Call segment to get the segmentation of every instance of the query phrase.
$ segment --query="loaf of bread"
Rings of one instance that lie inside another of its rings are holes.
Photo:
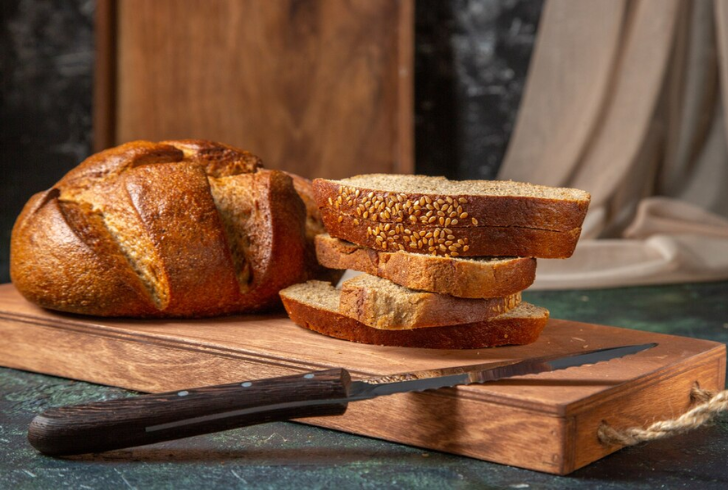
[[[408,288],[444,294],[462,298],[491,298],[508,296],[528,288],[534,282],[536,269],[536,259],[525,257],[460,258],[424,255],[403,251],[387,252],[370,249],[332,237],[325,233],[315,236],[316,252],[318,260],[323,266],[333,269],[350,269],[381,277]]]
[[[195,317],[264,310],[280,305],[278,290],[314,277],[319,267],[314,258],[312,226],[321,228],[316,214],[307,215],[304,203],[296,191],[311,192],[302,178],[294,188],[294,180],[284,172],[262,169],[260,160],[252,154],[225,145],[197,140],[154,142],[136,141],[93,155],[61,179],[54,187],[31,198],[15,224],[11,241],[11,277],[16,287],[27,299],[47,308],[89,315],[149,317]]]
[[[386,279],[366,274],[362,274],[343,283],[341,289],[339,312],[370,327],[382,329],[396,330],[415,329],[471,323],[491,319],[513,309],[521,303],[521,292],[499,298],[477,299],[457,298],[449,295],[413,290],[396,284]]]
[[[386,330],[369,327],[339,312],[340,292],[328,283],[317,281],[311,281],[292,286],[281,291],[281,296],[288,315],[299,326],[334,338],[361,343],[390,346],[442,349],[473,349],[509,345],[522,345],[535,342],[548,321],[549,311],[524,302],[509,312],[489,320],[460,325],[404,330]]]
[[[453,257],[504,256],[551,258],[567,258],[572,254],[581,232],[581,226],[588,208],[591,195],[581,190],[540,186],[522,183],[498,181],[450,181],[442,177],[372,174],[337,180],[315,179],[313,184],[316,201],[321,211],[324,224],[330,235],[375,250],[409,252]]]

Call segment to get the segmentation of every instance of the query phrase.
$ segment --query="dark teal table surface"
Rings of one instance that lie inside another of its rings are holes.
[[[34,415],[49,407],[133,395],[125,390],[0,368],[0,488],[20,489],[201,488],[407,488],[614,489],[618,488],[717,489],[728,488],[728,417],[721,417],[715,425],[674,438],[622,450],[564,478],[292,423],[276,423],[127,450],[62,459],[41,456],[26,441],[26,428]],[[728,342],[728,282],[583,291],[526,292],[526,300],[550,309],[553,317]]]

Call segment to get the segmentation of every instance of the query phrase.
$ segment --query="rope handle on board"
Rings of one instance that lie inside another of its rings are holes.
[[[692,387],[690,395],[693,403],[697,402],[701,403],[676,419],[655,422],[646,428],[635,427],[619,430],[608,425],[606,421],[602,421],[597,433],[599,440],[604,444],[630,446],[645,442],[657,440],[688,432],[711,422],[720,414],[728,411],[728,389],[717,393],[703,389],[697,383]]]

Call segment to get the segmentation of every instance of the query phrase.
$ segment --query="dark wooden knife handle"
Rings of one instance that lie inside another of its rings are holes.
[[[69,455],[104,451],[142,445],[263,423],[297,418],[344,414],[347,403],[323,403],[328,400],[346,399],[350,384],[350,375],[345,369],[333,369],[324,371],[260,380],[205,387],[50,409],[35,417],[29,426],[28,440],[37,450],[50,455]]]

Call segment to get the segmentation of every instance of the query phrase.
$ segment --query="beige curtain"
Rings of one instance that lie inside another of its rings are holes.
[[[728,0],[547,0],[516,127],[499,177],[555,186],[577,187],[591,192],[592,201],[577,250],[569,260],[539,260],[535,289],[582,288],[728,279],[728,141],[724,115],[728,99]]]

